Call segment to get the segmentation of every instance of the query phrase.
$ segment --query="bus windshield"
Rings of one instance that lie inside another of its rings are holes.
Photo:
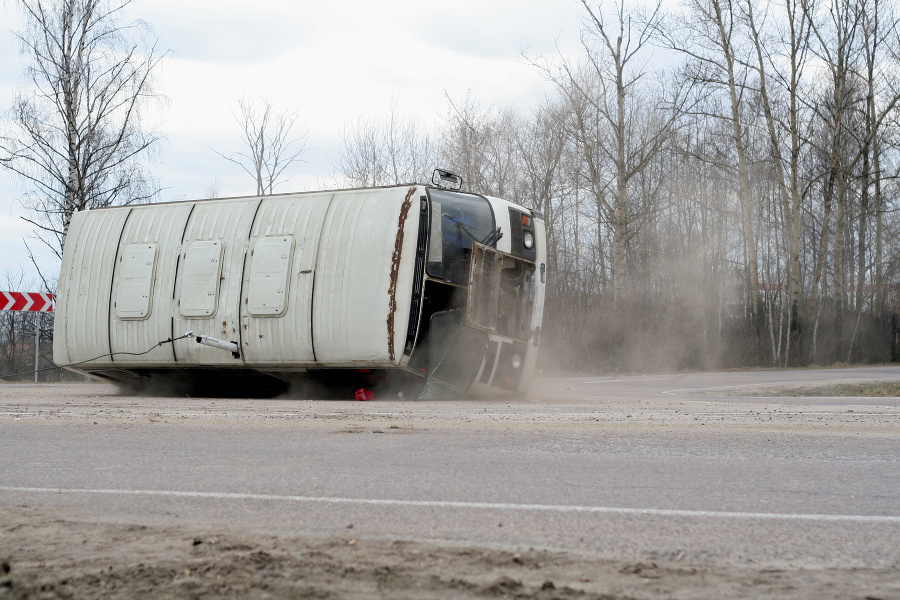
[[[431,205],[431,221],[427,268],[427,274],[431,277],[465,285],[468,281],[473,242],[477,242],[496,248],[497,235],[494,216],[489,202],[482,197],[437,189],[430,189],[429,194]]]

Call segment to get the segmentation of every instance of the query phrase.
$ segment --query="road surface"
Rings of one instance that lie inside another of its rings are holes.
[[[24,574],[18,589],[55,579],[52,573],[26,575],[55,554],[36,537],[74,531],[90,546],[99,530],[118,540],[129,526],[147,528],[146,539],[238,537],[258,544],[305,540],[304,544],[372,545],[368,558],[404,562],[390,544],[419,544],[425,554],[450,559],[466,548],[495,554],[480,566],[421,565],[452,583],[452,569],[463,569],[484,586],[454,591],[460,598],[501,593],[550,597],[538,580],[551,563],[572,594],[617,594],[626,597],[713,597],[738,588],[744,596],[846,597],[900,598],[900,398],[775,397],[773,390],[839,383],[900,379],[900,367],[541,379],[528,396],[448,402],[267,400],[127,397],[102,384],[52,385],[0,384],[0,504],[1,558]],[[318,581],[315,590],[343,597],[366,597],[370,588]],[[130,565],[126,546],[104,546],[124,562],[110,569],[117,573]],[[90,572],[90,559],[67,550],[66,561]],[[158,542],[149,552],[158,562],[173,558]],[[608,577],[582,577],[565,565],[594,570]],[[703,574],[705,582],[678,577],[685,568]],[[438,597],[451,597],[441,586],[426,589]],[[3,552],[4,539],[19,550]],[[725,588],[707,585],[718,576]]]

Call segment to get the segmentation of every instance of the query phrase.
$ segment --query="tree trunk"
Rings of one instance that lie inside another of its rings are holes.
[[[613,222],[614,230],[613,268],[614,280],[614,300],[619,305],[623,300],[625,284],[625,244],[627,232],[627,172],[625,140],[626,133],[625,116],[625,91],[623,79],[623,67],[617,55],[616,60],[617,109],[616,136],[617,151],[616,170],[616,192],[615,209]]]
[[[834,239],[833,261],[834,305],[834,329],[835,343],[834,360],[839,361],[843,359],[843,333],[845,302],[845,281],[846,267],[844,249],[845,225],[847,194],[844,173],[839,170],[837,174],[837,200]]]
[[[875,289],[875,311],[877,316],[882,317],[884,306],[883,247],[884,228],[883,221],[883,211],[881,185],[880,154],[880,146],[877,134],[873,138],[872,146],[873,152],[873,165],[875,181],[875,208],[874,213],[876,226],[875,231],[875,255],[874,259],[875,267],[874,285]]]
[[[750,290],[751,316],[757,339],[757,348],[761,348],[761,340],[763,333],[763,317],[764,311],[760,288],[757,252],[753,228],[752,213],[751,192],[746,154],[743,138],[743,132],[734,66],[735,62],[734,48],[731,44],[730,34],[726,29],[721,5],[718,0],[713,2],[721,46],[724,55],[728,88],[731,107],[731,116],[732,134],[737,156],[741,206],[741,223],[745,249],[747,274]]]
[[[763,55],[763,44],[759,37],[754,17],[752,0],[748,0],[746,10],[756,51],[760,81],[760,94],[770,140],[771,155],[784,212],[784,223],[788,240],[789,293],[790,297],[788,320],[788,342],[785,349],[785,365],[798,364],[802,357],[802,327],[800,303],[801,269],[800,257],[803,225],[798,177],[800,153],[799,115],[797,101],[801,66],[800,62],[804,41],[805,22],[801,15],[798,32],[797,3],[786,2],[790,49],[790,76],[788,94],[789,98],[790,170],[789,185],[784,169],[779,137],[767,87],[767,71]]]

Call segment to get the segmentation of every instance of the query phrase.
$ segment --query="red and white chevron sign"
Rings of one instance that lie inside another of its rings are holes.
[[[52,293],[42,293],[10,292],[2,291],[0,294],[0,310],[9,311],[53,312],[55,303]]]

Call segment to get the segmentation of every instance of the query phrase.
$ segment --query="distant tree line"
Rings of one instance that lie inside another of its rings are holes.
[[[461,173],[470,191],[505,197],[544,213],[548,231],[550,285],[545,325],[544,366],[555,369],[658,370],[897,361],[900,305],[898,201],[900,64],[897,17],[893,3],[877,0],[690,0],[671,13],[622,1],[597,5],[586,2],[579,56],[526,57],[554,86],[554,92],[535,110],[481,105],[470,96],[448,99],[447,115],[432,128],[399,116],[394,106],[386,117],[361,119],[346,129],[339,171],[351,185],[379,185],[429,179],[432,164]]]

